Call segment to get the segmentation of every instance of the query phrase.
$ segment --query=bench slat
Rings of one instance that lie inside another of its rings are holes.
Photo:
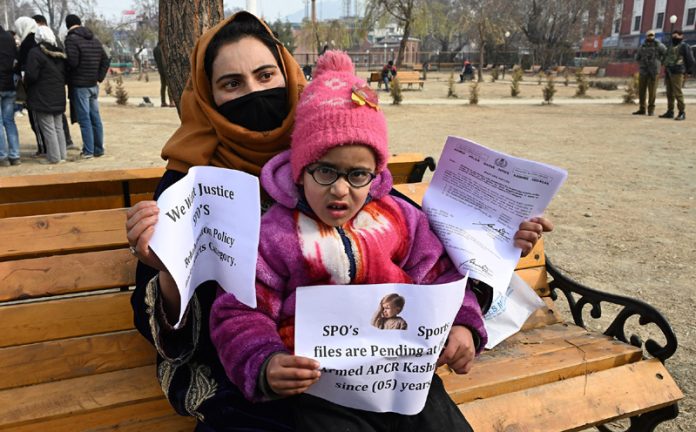
[[[602,334],[585,332],[580,334],[548,340],[526,342],[519,338],[502,344],[492,351],[483,354],[469,374],[465,375],[452,374],[444,377],[445,385],[451,397],[457,404],[483,398],[491,397],[561,380],[591,372],[607,369],[624,364],[639,361],[642,357],[642,350],[630,345],[617,342]]]
[[[0,219],[0,230],[3,234],[3,240],[0,244],[0,261],[10,258],[30,257],[37,254],[46,255],[63,252],[113,249],[119,247],[127,247],[127,240],[125,234],[126,209],[97,210],[88,212],[68,213]]]
[[[12,432],[34,432],[39,431],[62,432],[91,431],[89,432],[123,430],[145,432],[161,431],[166,432],[192,431],[195,427],[195,420],[190,417],[184,417],[173,414],[173,410],[169,404],[163,397],[159,399],[133,404],[122,405],[94,411],[84,412],[78,412],[57,418],[49,418],[41,417],[35,421],[28,422],[20,426],[11,428]],[[150,427],[150,422],[155,422],[161,419],[174,417],[177,421],[167,420],[167,427]],[[142,425],[144,427],[133,429],[133,425]],[[151,376],[148,382],[155,380]]]
[[[124,201],[122,196],[118,195],[101,196],[80,198],[55,199],[51,200],[35,201],[0,204],[0,218],[28,216],[42,214],[96,210],[107,208],[113,208],[124,207]]]
[[[156,374],[154,365],[141,367],[31,386],[0,391],[0,404],[3,408],[0,412],[0,428],[9,424],[31,421],[38,416],[49,417],[67,416],[75,412],[85,412],[113,407],[124,404],[149,401],[162,398],[162,390],[155,378]]]
[[[656,359],[651,359],[621,366],[598,372],[492,398],[479,400],[460,405],[460,409],[476,432],[523,431],[543,430],[547,431],[576,430],[617,419],[640,414],[647,411],[671,405],[684,396],[663,365]]]
[[[146,339],[135,330],[85,337],[66,339],[0,349],[0,390],[5,389],[54,381],[154,364],[156,359],[154,349]]]
[[[55,300],[3,306],[1,310],[0,329],[0,347],[4,347],[108,332],[133,329],[133,317],[130,302],[131,291],[116,293]]]
[[[6,301],[103,289],[133,286],[135,282],[136,258],[125,248],[116,250],[102,251],[19,260],[0,262],[0,301]]]

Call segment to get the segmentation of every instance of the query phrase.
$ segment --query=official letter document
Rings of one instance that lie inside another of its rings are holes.
[[[256,307],[255,279],[260,227],[260,200],[258,178],[243,172],[215,167],[199,166],[190,169],[187,175],[164,191],[157,201],[160,213],[150,245],[175,280],[181,297],[181,307],[177,327],[195,290],[201,283],[211,280],[217,281],[224,290],[235,295],[239,301],[251,307]]]
[[[466,286],[466,277],[460,280],[439,285],[380,284],[368,285],[337,285],[301,287],[297,289],[295,327],[295,355],[316,359],[320,364],[321,378],[306,392],[344,406],[376,412],[395,412],[408,415],[417,414],[423,409],[435,370],[437,360],[444,346],[457,313],[462,305]]]
[[[513,237],[522,221],[542,214],[567,177],[567,171],[546,164],[523,159],[492,150],[468,140],[450,136],[447,140],[432,180],[423,200],[423,208],[429,219],[431,226],[445,246],[449,256],[462,274],[469,272],[469,277],[480,280],[494,289],[493,303],[504,295],[522,251],[514,246]]]

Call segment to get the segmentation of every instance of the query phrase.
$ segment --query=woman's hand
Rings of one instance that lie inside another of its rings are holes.
[[[303,393],[313,384],[318,380],[321,374],[319,371],[319,363],[315,360],[283,353],[279,353],[274,355],[267,364],[266,369],[266,379],[271,389],[277,394],[284,397]]]
[[[158,220],[159,209],[155,201],[141,201],[130,208],[127,213],[127,219],[126,223],[127,237],[131,250],[140,261],[153,268],[162,271],[166,271],[166,269],[160,260],[156,255],[149,247],[149,242],[154,232],[154,227]]]
[[[446,345],[437,362],[438,367],[444,364],[449,365],[452,370],[458,374],[464,374],[468,373],[473,365],[475,354],[475,349],[472,332],[467,328],[460,325],[454,325],[451,330]]]
[[[515,247],[522,249],[522,257],[526,256],[534,247],[537,241],[542,237],[542,233],[552,231],[554,227],[551,221],[543,217],[536,217],[521,223],[518,230],[513,237]]]

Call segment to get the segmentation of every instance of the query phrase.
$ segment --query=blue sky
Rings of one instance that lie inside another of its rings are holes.
[[[273,19],[291,14],[299,10],[304,10],[304,0],[256,0],[259,13],[265,16],[269,19]],[[120,0],[97,0],[97,13],[101,14],[110,19],[119,19],[124,9],[131,9],[133,2]],[[244,8],[246,4],[246,0],[225,0],[225,8],[232,8],[237,7]]]

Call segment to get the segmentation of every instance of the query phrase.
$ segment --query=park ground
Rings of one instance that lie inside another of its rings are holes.
[[[525,77],[519,98],[510,98],[509,79],[491,84],[489,77],[480,87],[480,105],[474,106],[468,103],[470,84],[454,84],[459,99],[446,99],[449,74],[429,74],[423,91],[403,91],[404,104],[393,107],[387,93],[379,93],[388,123],[392,153],[417,152],[438,157],[447,135],[461,136],[515,156],[533,159],[564,168],[570,175],[546,213],[556,224],[554,232],[545,236],[547,253],[558,267],[572,278],[592,288],[642,299],[660,310],[672,324],[680,343],[676,354],[666,364],[687,397],[680,404],[680,417],[657,430],[662,431],[692,431],[696,421],[696,385],[693,359],[696,354],[696,322],[692,319],[696,300],[696,100],[696,84],[687,83],[687,120],[683,122],[630,114],[638,107],[621,103],[625,80],[618,80],[619,90],[607,91],[591,88],[586,98],[574,98],[574,83],[564,87],[562,77],[556,84],[557,92],[553,105],[542,105],[542,87],[535,77]],[[176,108],[159,108],[159,81],[155,72],[147,83],[128,76],[124,84],[129,96],[128,106],[117,106],[113,98],[102,95],[101,110],[105,129],[106,155],[101,158],[52,166],[41,165],[29,157],[36,149],[26,116],[18,119],[23,165],[0,169],[0,175],[18,175],[160,166],[164,163],[159,156],[162,146],[179,124]],[[665,111],[664,89],[659,88],[656,114]],[[155,107],[137,107],[143,96],[150,96]],[[652,332],[640,328],[633,319],[633,330],[645,337]],[[71,132],[79,148],[80,130],[72,124]],[[75,159],[79,150],[70,150],[69,157]]]

